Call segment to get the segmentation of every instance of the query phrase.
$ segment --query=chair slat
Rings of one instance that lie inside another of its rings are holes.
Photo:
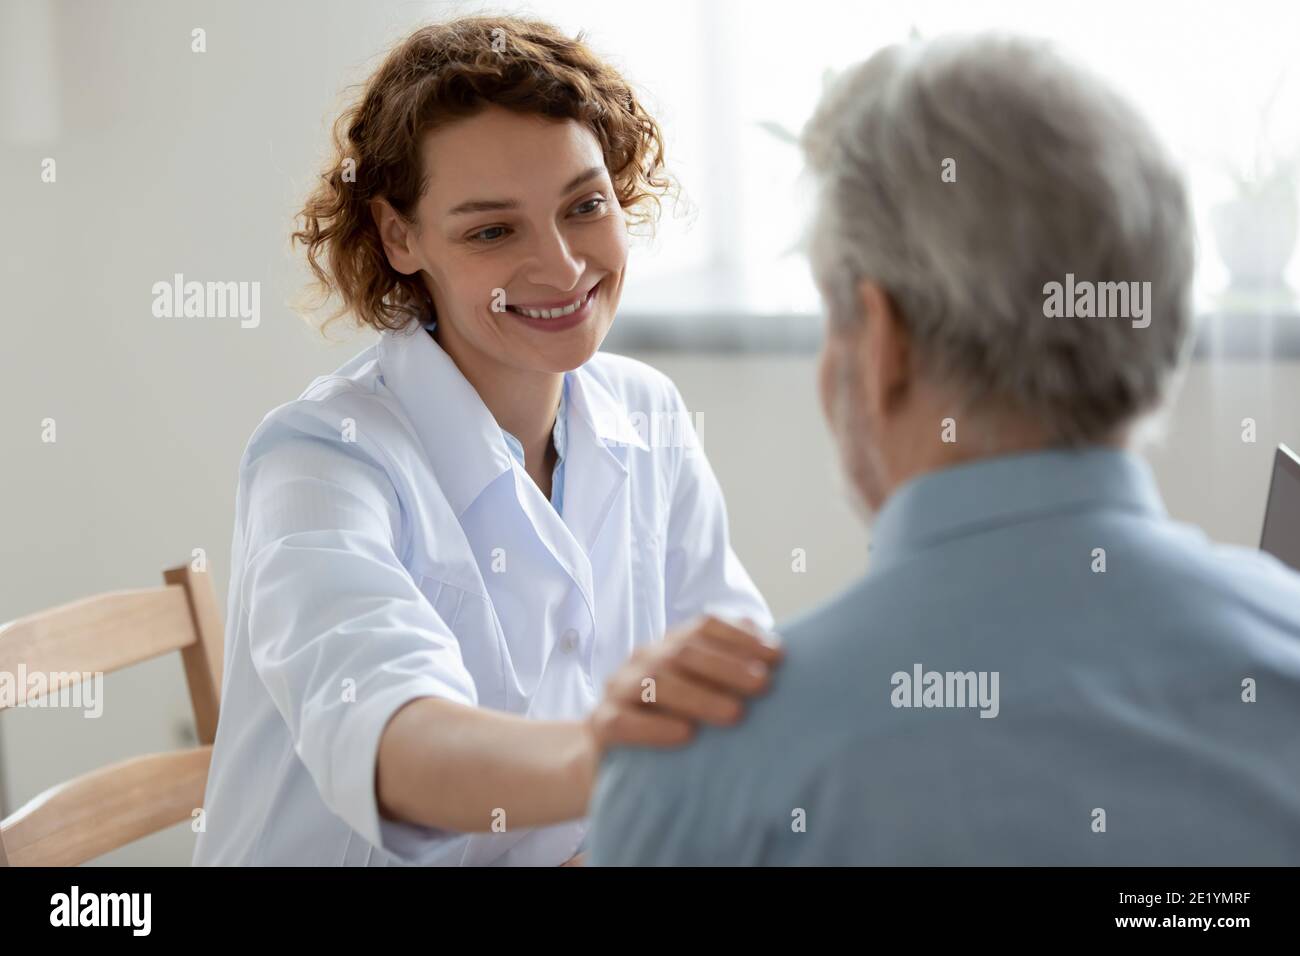
[[[18,675],[20,662],[27,673],[40,672],[50,677],[47,694],[79,681],[82,673],[109,672],[177,650],[181,650],[197,642],[185,588],[171,584],[161,587],[112,592],[72,602],[0,625],[0,671]],[[25,699],[26,686],[16,686],[18,703]],[[65,679],[55,679],[49,675],[63,675]]]
[[[194,810],[202,807],[212,747],[207,745],[189,749],[135,757],[82,775],[43,792],[0,823],[0,838],[10,866],[75,866],[129,843],[191,817]]]

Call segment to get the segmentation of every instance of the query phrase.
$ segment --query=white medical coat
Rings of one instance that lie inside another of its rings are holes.
[[[638,646],[702,612],[746,618],[770,628],[771,613],[730,546],[724,501],[676,387],[662,374],[632,359],[600,353],[571,374],[563,518],[509,452],[500,428],[477,393],[427,331],[388,332],[331,375],[316,379],[299,398],[271,411],[252,435],[240,466],[227,619],[221,710],[194,863],[294,865],[495,864],[554,865],[569,859],[583,842],[585,820],[532,829],[513,828],[504,799],[504,832],[461,834],[381,818],[374,789],[377,747],[387,721],[408,700],[428,696],[544,719],[577,719],[594,709],[606,680]]]

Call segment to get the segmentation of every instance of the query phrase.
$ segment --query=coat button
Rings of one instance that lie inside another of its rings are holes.
[[[561,647],[565,653],[572,653],[577,646],[579,637],[577,630],[572,629],[568,629],[563,634],[561,638]]]

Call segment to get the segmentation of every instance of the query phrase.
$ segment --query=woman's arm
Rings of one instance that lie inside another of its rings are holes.
[[[470,832],[551,824],[585,815],[600,755],[611,746],[675,747],[688,741],[698,720],[720,725],[733,724],[742,714],[743,698],[763,690],[781,653],[760,631],[705,616],[669,634],[663,641],[643,646],[607,681],[605,698],[584,721],[540,721],[433,698],[415,699],[396,711],[380,739],[375,784],[380,813],[389,818],[442,829]]]
[[[595,765],[594,748],[580,721],[541,721],[434,698],[419,698],[408,703],[396,712],[381,736],[376,771],[376,789],[381,814],[389,818],[442,829],[470,832],[532,827],[580,817],[585,813]]]

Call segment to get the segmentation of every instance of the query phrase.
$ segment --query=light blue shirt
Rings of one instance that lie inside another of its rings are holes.
[[[560,402],[552,432],[552,440],[557,453],[557,461],[552,474],[552,486],[550,500],[557,513],[563,514],[564,474],[564,463],[566,432],[566,419],[569,388],[569,373],[566,373],[563,380]],[[511,453],[521,466],[526,466],[524,449],[518,438],[502,427],[501,432]],[[436,320],[424,324],[424,328],[432,335],[437,325]]]
[[[567,372],[564,377],[561,393],[561,397],[552,432],[552,439],[557,455],[557,460],[552,473],[552,486],[550,500],[557,513],[563,514],[566,416],[569,385],[569,376]],[[502,434],[511,453],[522,467],[526,465],[524,449],[521,442],[511,433],[502,428]]]
[[[598,864],[856,864],[1203,865],[1300,863],[1300,577],[1263,552],[1211,544],[1199,530],[1168,519],[1148,466],[1130,453],[1100,448],[1081,452],[1051,451],[996,458],[923,475],[892,494],[877,518],[868,574],[838,598],[780,628],[788,652],[770,690],[734,729],[705,728],[685,750],[617,750],[603,765],[593,805],[592,860]]]

